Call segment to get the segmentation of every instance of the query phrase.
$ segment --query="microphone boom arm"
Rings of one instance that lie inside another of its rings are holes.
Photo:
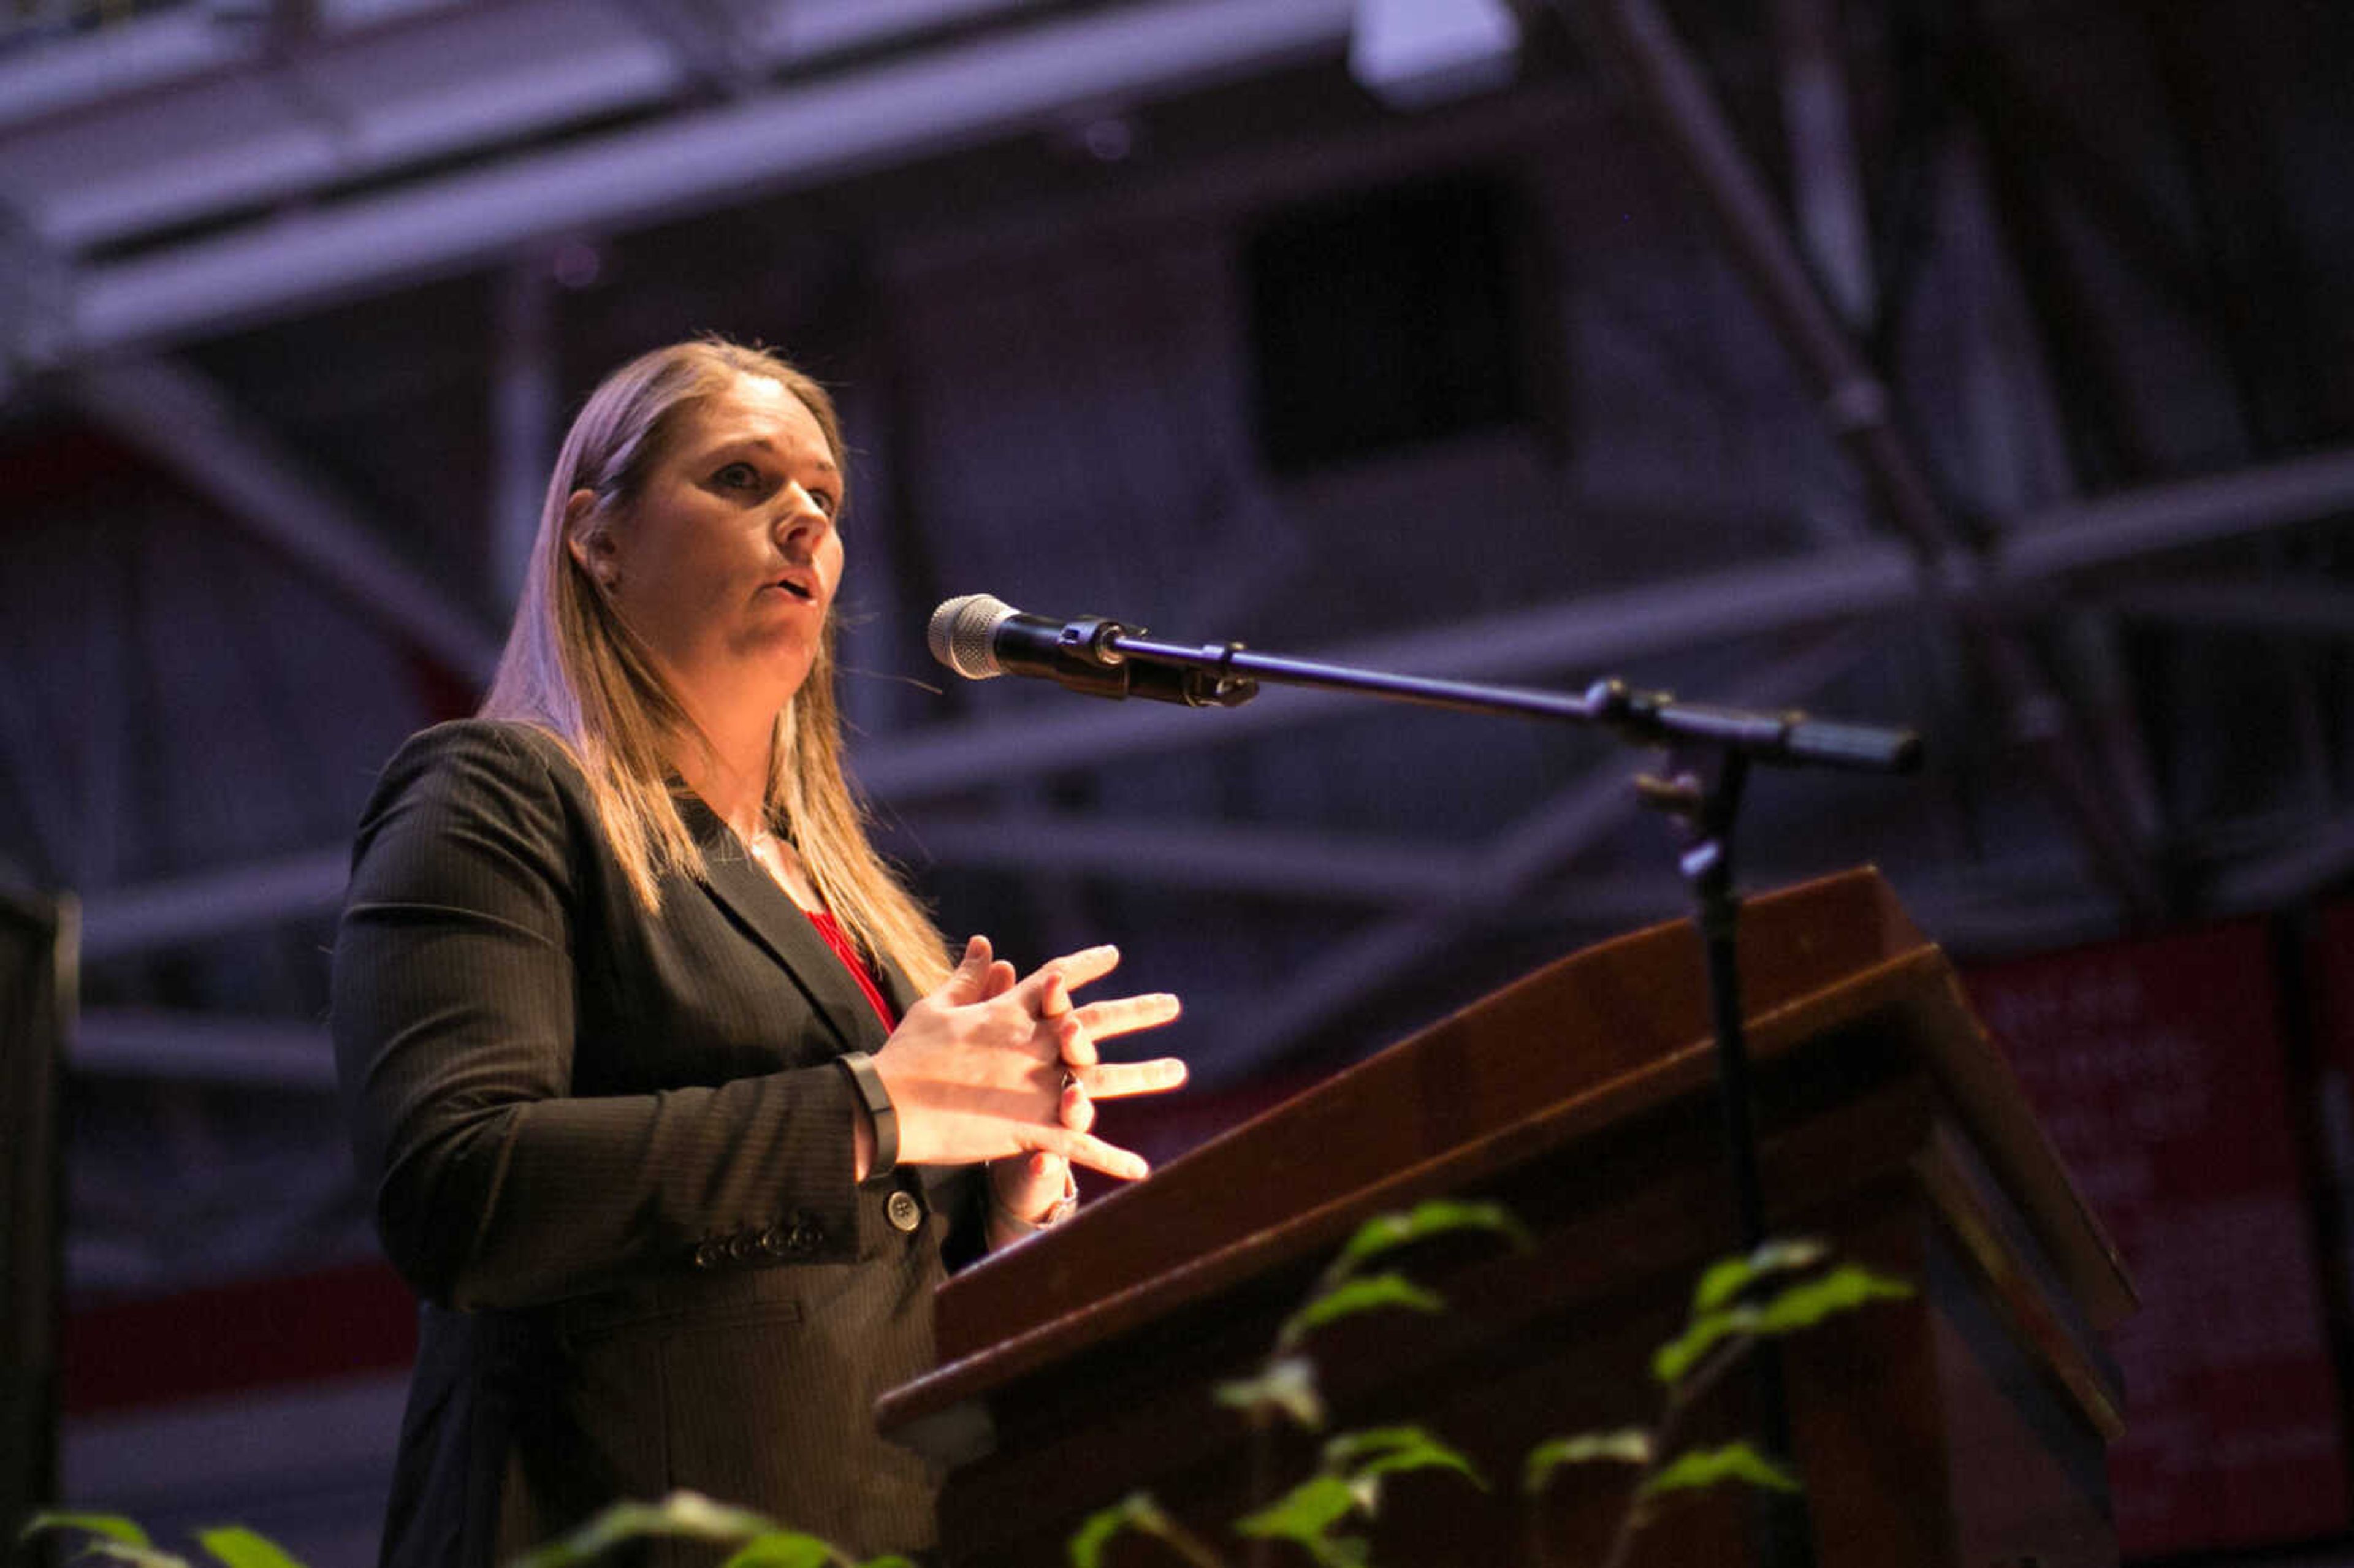
[[[1204,683],[1205,699],[1189,705],[1236,705],[1255,694],[1259,682],[1356,693],[1384,700],[1468,712],[1603,725],[1645,746],[1705,742],[1769,764],[1819,766],[1866,772],[1908,773],[1919,766],[1922,743],[1911,729],[1819,719],[1797,710],[1764,711],[1681,702],[1669,693],[1634,688],[1613,677],[1594,682],[1581,694],[1412,676],[1251,652],[1239,643],[1193,646],[1159,642],[1103,618],[1084,618],[1069,630],[1090,629],[1071,653],[1097,671],[1160,669],[1164,679],[1191,674]]]

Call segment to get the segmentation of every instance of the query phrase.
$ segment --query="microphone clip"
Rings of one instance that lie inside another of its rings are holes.
[[[1055,679],[1069,690],[1120,701],[1134,696],[1194,707],[1237,707],[1257,694],[1257,682],[1226,667],[1240,644],[1226,645],[1215,667],[1172,661],[1161,645],[1142,643],[1147,630],[1097,616],[1081,616],[1065,623],[1057,631]],[[1134,657],[1122,640],[1139,643],[1141,652]]]
[[[1066,657],[1104,670],[1117,669],[1128,662],[1117,643],[1122,636],[1142,636],[1146,628],[1132,628],[1101,616],[1081,616],[1065,623],[1056,633],[1057,651]]]

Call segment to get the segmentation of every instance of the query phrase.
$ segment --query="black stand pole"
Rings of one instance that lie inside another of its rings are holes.
[[[1754,1253],[1766,1237],[1765,1198],[1759,1163],[1737,951],[1740,901],[1734,884],[1734,831],[1748,758],[1737,750],[1680,747],[1670,752],[1666,776],[1639,778],[1636,785],[1645,804],[1677,820],[1682,846],[1678,866],[1693,896],[1697,927],[1702,939],[1716,1053],[1721,1111],[1733,1192],[1736,1236],[1743,1253]],[[1815,1562],[1810,1518],[1804,1495],[1761,1490],[1755,1494],[1756,1538],[1764,1568],[1807,1568]],[[1780,1343],[1761,1338],[1749,1355],[1757,1442],[1770,1460],[1788,1467],[1794,1455]]]
[[[1744,1250],[1755,1248],[1765,1237],[1762,1184],[1757,1167],[1736,943],[1740,901],[1734,882],[1734,831],[1748,762],[1741,753],[1720,751],[1691,758],[1681,748],[1670,756],[1668,776],[1638,778],[1636,788],[1646,805],[1674,817],[1681,823],[1679,868],[1694,899],[1696,922],[1703,943],[1734,1202],[1737,1240]]]
[[[1681,823],[1680,871],[1691,891],[1705,955],[1724,1133],[1739,1246],[1753,1252],[1766,1236],[1766,1220],[1744,1034],[1737,948],[1739,901],[1734,880],[1735,823],[1748,769],[1755,761],[1893,773],[1917,767],[1921,745],[1912,731],[1820,720],[1796,710],[1767,712],[1681,703],[1667,693],[1638,690],[1612,678],[1593,682],[1582,695],[1413,677],[1246,652],[1238,643],[1196,647],[1154,642],[1114,621],[1091,617],[1070,624],[1058,645],[1055,680],[1114,698],[1144,692],[1197,705],[1235,706],[1255,695],[1259,681],[1352,692],[1386,700],[1462,711],[1602,725],[1638,743],[1670,747],[1668,775],[1637,781],[1643,800]],[[1810,1521],[1803,1495],[1760,1491],[1757,1540],[1764,1568],[1809,1568],[1814,1560]],[[1779,1346],[1763,1339],[1752,1353],[1757,1442],[1770,1459],[1788,1466],[1793,1450]]]

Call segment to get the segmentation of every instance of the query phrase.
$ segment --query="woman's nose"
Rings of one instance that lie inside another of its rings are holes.
[[[831,523],[830,516],[822,503],[797,482],[787,484],[781,495],[784,505],[779,527],[788,534],[821,530]]]

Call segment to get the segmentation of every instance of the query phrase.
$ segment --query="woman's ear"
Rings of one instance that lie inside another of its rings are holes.
[[[566,545],[574,561],[605,589],[610,590],[618,584],[620,570],[617,544],[599,513],[596,493],[588,488],[575,490],[567,500],[564,522]]]

